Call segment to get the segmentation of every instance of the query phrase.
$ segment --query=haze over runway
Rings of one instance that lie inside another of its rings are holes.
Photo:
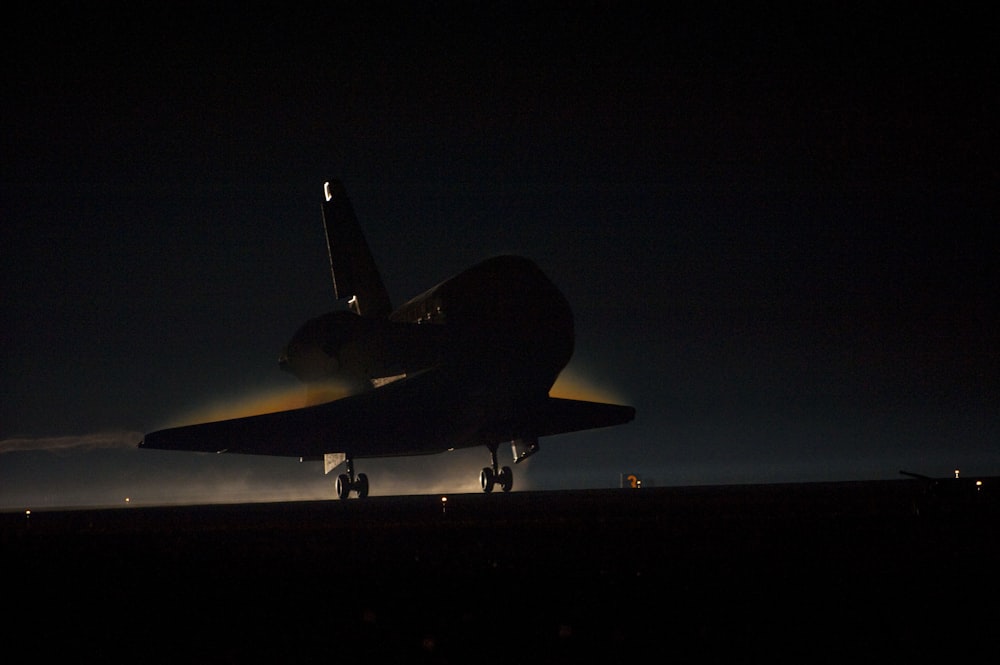
[[[418,10],[329,8],[317,12],[272,5],[233,11],[179,8],[31,7],[5,23],[0,298],[0,507],[156,502],[330,497],[333,482],[315,465],[280,459],[135,450],[141,434],[170,424],[301,400],[300,384],[277,369],[277,355],[300,323],[335,307],[320,211],[322,183],[343,180],[394,302],[400,303],[483,258],[509,252],[531,257],[566,295],[575,314],[576,351],[560,389],[636,406],[636,421],[622,427],[542,439],[542,451],[519,468],[517,489],[612,488],[629,471],[659,486],[895,478],[900,468],[941,476],[955,469],[1000,476],[1000,362],[996,298],[1000,282],[995,239],[1000,173],[996,160],[998,59],[990,16],[910,8],[905,15],[866,3],[768,10],[741,5],[668,10],[643,4],[508,8],[435,2]],[[372,463],[372,494],[475,491],[486,450]]]

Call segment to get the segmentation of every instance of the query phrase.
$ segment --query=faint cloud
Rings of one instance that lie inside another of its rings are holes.
[[[0,454],[17,451],[61,450],[74,449],[125,448],[135,448],[144,436],[141,432],[129,431],[108,431],[102,432],[78,435],[71,435],[56,437],[28,438],[13,438],[0,440]]]

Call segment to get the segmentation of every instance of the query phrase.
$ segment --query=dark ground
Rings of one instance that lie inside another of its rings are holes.
[[[1000,624],[1000,529],[991,478],[973,501],[947,500],[916,516],[911,508],[926,484],[919,480],[596,491],[450,495],[444,511],[440,496],[374,497],[361,501],[102,509],[1,514],[6,648],[33,660],[50,657],[87,662],[495,662],[750,661],[781,659],[816,662],[929,661],[941,657],[968,660],[995,644]]]

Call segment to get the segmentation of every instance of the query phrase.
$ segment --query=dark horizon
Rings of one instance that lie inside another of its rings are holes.
[[[691,660],[813,659],[818,652],[835,660],[947,657],[960,645],[968,653],[986,653],[994,640],[997,556],[1000,552],[996,501],[961,501],[918,516],[911,511],[919,480],[849,484],[491,494],[370,498],[366,500],[0,514],[0,547],[16,575],[6,590],[14,611],[8,625],[42,657],[156,661],[315,660],[343,648],[390,662],[585,662],[620,658],[623,653],[645,660],[666,655]],[[115,612],[87,611],[96,596]],[[52,622],[60,626],[59,639],[46,639]]]

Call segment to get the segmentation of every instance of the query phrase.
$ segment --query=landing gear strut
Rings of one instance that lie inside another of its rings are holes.
[[[491,493],[496,485],[498,482],[503,492],[510,492],[513,484],[513,479],[512,470],[506,466],[499,468],[497,456],[498,443],[487,444],[491,457],[491,466],[483,468],[480,475],[481,486],[484,493]]]
[[[347,499],[352,491],[357,493],[358,498],[364,498],[368,496],[369,486],[367,474],[360,473],[355,476],[352,457],[348,456],[346,460],[346,473],[340,474],[336,480],[336,488],[337,496],[341,499]]]

